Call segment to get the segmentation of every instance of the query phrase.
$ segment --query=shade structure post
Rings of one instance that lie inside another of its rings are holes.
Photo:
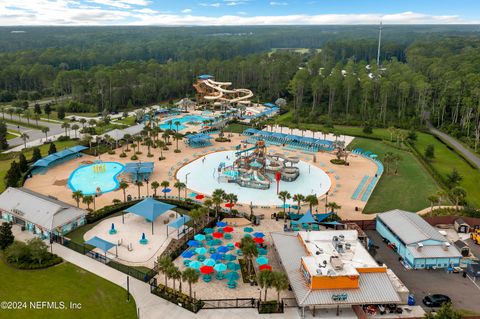
[[[155,222],[151,221],[151,226],[152,224],[151,228],[152,226],[152,236],[154,233],[154,223]]]
[[[118,246],[115,246],[116,250],[116,254],[115,252],[116,257],[118,257]]]

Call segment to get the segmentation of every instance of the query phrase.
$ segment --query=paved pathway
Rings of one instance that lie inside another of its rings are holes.
[[[431,133],[438,136],[446,141],[461,153],[470,161],[473,163],[480,169],[480,158],[465,147],[459,142],[455,139],[449,135],[440,131],[432,126],[430,123],[428,123],[429,129]]]
[[[218,318],[240,319],[243,318],[256,318],[268,319],[272,318],[279,319],[287,319],[300,318],[300,312],[295,308],[288,308],[284,314],[272,315],[259,315],[256,309],[232,309],[202,310],[196,315],[186,310],[150,293],[149,285],[134,278],[130,277],[130,291],[135,300],[141,319],[156,319],[168,317],[181,319],[188,318],[213,319]],[[101,263],[91,258],[76,252],[59,244],[53,243],[53,252],[61,257],[65,260],[118,285],[126,289],[126,281],[127,275]]]

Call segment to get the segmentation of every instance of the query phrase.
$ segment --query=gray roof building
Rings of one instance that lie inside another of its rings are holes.
[[[386,225],[407,245],[421,242],[427,240],[433,240],[443,242],[447,241],[443,235],[442,235],[433,227],[420,216],[415,213],[408,212],[396,209],[384,213],[378,214],[377,218]]]
[[[88,213],[84,210],[58,200],[35,192],[25,188],[14,188],[10,187],[0,195],[0,210],[7,212],[19,218],[34,224],[49,231],[53,230],[58,227],[85,216]]]

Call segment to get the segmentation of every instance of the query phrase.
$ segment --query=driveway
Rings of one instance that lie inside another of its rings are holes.
[[[406,270],[398,261],[399,256],[397,253],[386,246],[381,237],[376,231],[367,231],[367,234],[378,248],[374,257],[378,261],[386,264],[400,279],[407,287],[414,296],[417,304],[424,306],[422,300],[425,295],[435,293],[448,295],[452,300],[453,305],[457,308],[468,310],[480,313],[480,305],[479,301],[480,291],[468,278],[463,278],[462,274],[449,274],[442,270]]]

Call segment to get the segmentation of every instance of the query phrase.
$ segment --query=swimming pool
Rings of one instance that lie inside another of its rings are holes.
[[[197,191],[203,194],[211,195],[215,189],[220,188],[229,193],[237,194],[239,203],[259,205],[282,205],[283,203],[278,197],[276,193],[276,181],[272,183],[269,189],[264,190],[242,187],[235,183],[230,183],[220,182],[218,178],[218,169],[219,163],[224,162],[226,166],[232,165],[235,158],[235,151],[223,151],[207,155],[187,164],[178,171],[176,176],[180,181],[185,182],[186,176],[189,173],[187,187],[192,190]],[[299,177],[294,182],[288,182],[280,181],[279,191],[287,190],[291,195],[298,194],[307,195],[314,194],[320,196],[326,193],[331,186],[331,181],[328,175],[321,169],[305,162],[300,161],[297,165],[300,171]],[[286,203],[296,204],[291,200]],[[273,176],[269,176],[272,181],[275,180]]]
[[[190,123],[196,125],[203,125],[202,121],[214,119],[213,117],[204,116],[200,115],[185,115],[187,116],[179,117],[174,117],[166,120],[161,123],[160,122],[160,127],[162,130],[171,129],[169,128],[176,130],[177,128],[176,124],[174,123],[178,121],[180,124],[178,127],[179,132],[180,131],[186,129],[187,127],[184,123]],[[171,126],[167,123],[171,120],[172,121],[172,125]]]
[[[123,171],[124,167],[121,163],[115,162],[102,162],[93,164],[81,166],[74,170],[70,176],[68,182],[69,187],[74,191],[80,190],[85,195],[91,195],[96,194],[98,188],[103,193],[109,192],[115,190],[119,187],[119,183],[116,177]]]

